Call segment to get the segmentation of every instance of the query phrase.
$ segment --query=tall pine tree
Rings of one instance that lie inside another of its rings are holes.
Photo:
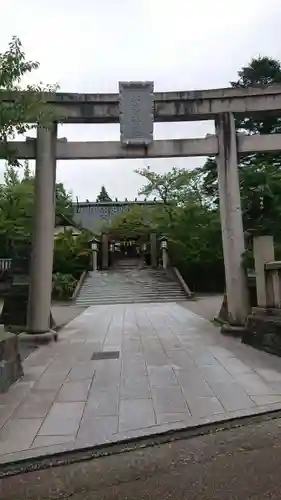
[[[96,201],[99,202],[111,202],[112,200],[107,191],[105,187],[106,186],[102,186],[99,194]]]

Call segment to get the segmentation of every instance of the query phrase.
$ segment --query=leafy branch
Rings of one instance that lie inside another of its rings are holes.
[[[1,153],[8,162],[14,165],[19,165],[16,155],[16,151],[12,148],[8,146],[8,142],[14,140],[17,135],[22,135],[36,127],[39,124],[48,127],[51,122],[60,120],[52,107],[48,105],[48,99],[52,93],[56,92],[58,85],[43,85],[43,83],[23,86],[22,81],[27,74],[39,68],[39,62],[26,60],[26,56],[19,38],[13,37],[6,52],[0,54],[0,137]]]

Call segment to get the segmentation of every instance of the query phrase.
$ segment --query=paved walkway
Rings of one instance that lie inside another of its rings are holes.
[[[13,386],[8,393],[0,396],[0,461],[4,462],[9,460],[55,452],[141,435],[145,435],[170,429],[260,412],[281,407],[281,359],[241,344],[238,340],[221,337],[217,328],[207,321],[175,303],[95,306],[86,310],[61,331],[59,343],[42,347],[31,354],[24,362],[25,377]],[[121,351],[118,359],[91,360],[93,354],[102,351]]]
[[[83,307],[78,307],[70,302],[62,302],[54,301],[52,304],[52,311],[53,317],[55,321],[56,327],[60,328],[67,324],[71,321],[77,316],[81,314],[85,308]],[[33,343],[29,343],[25,342],[26,343],[20,343],[20,354],[22,359],[24,359],[32,353],[36,348]],[[0,314],[3,307],[4,302],[0,297]]]
[[[212,294],[202,295],[196,294],[195,300],[188,300],[180,303],[184,307],[185,307],[192,312],[210,321],[213,321],[215,317],[219,314],[223,300],[223,295],[219,294]]]

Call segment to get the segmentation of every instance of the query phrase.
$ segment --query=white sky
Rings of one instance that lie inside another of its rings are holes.
[[[156,91],[203,89],[229,86],[229,81],[236,78],[238,69],[256,55],[267,55],[281,60],[280,30],[281,26],[281,0],[165,0],[64,0],[10,0],[1,10],[0,52],[5,51],[12,36],[16,34],[21,40],[28,58],[40,61],[40,68],[32,77],[33,82],[41,80],[45,83],[58,83],[62,92],[117,92],[119,80],[154,80]],[[57,177],[81,201],[87,198],[93,201],[104,183],[111,197],[134,198],[143,181],[133,170],[148,163],[160,172],[174,165],[189,168],[202,164],[203,159],[165,159],[161,160],[78,161],[58,162]],[[119,125],[69,125],[60,128],[59,134],[71,140],[119,140]],[[193,137],[202,137],[214,130],[211,122],[172,124],[155,124],[155,139]],[[0,179],[3,179],[3,166],[0,166]]]

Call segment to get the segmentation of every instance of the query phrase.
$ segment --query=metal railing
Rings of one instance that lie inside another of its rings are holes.
[[[10,269],[12,261],[12,259],[8,258],[0,258],[0,271],[5,271]]]

